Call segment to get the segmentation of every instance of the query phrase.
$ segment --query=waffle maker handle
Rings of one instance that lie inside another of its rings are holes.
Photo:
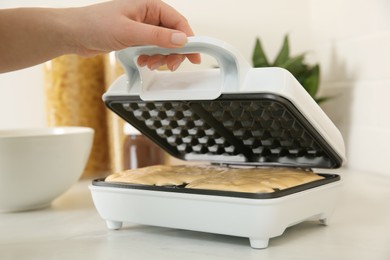
[[[118,59],[124,68],[127,76],[128,92],[139,92],[141,99],[146,100],[212,100],[218,98],[222,92],[238,92],[240,88],[243,84],[247,73],[251,68],[248,62],[235,49],[225,42],[210,37],[200,36],[188,37],[188,42],[183,48],[163,48],[156,46],[140,46],[127,48],[116,53]],[[173,54],[188,54],[191,53],[202,53],[210,55],[218,62],[220,69],[212,69],[200,71],[177,71],[173,72],[167,71],[152,71],[147,68],[142,68],[138,66],[136,60],[139,55],[151,55],[160,54],[164,55]]]

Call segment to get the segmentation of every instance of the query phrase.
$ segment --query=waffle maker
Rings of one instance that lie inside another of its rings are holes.
[[[219,40],[207,37],[190,37],[188,43],[181,49],[166,49],[153,46],[133,47],[117,52],[117,57],[125,70],[125,74],[118,78],[103,96],[103,100],[109,108],[173,156],[183,160],[200,161],[227,167],[290,167],[306,169],[323,168],[331,169],[340,167],[345,161],[344,143],[341,135],[336,127],[295,78],[286,70],[279,68],[252,68],[231,46]],[[120,229],[123,222],[127,222],[237,236],[248,237],[252,248],[267,248],[270,238],[282,235],[286,228],[313,217],[325,225],[331,215],[337,200],[341,183],[340,176],[335,174],[321,174],[324,179],[271,193],[251,193],[189,189],[182,186],[156,186],[106,182],[102,179],[97,179],[89,186],[97,212],[106,222],[108,229]],[[204,53],[214,57],[220,68],[196,71],[152,71],[136,66],[136,58],[141,54],[150,55],[172,53]]]

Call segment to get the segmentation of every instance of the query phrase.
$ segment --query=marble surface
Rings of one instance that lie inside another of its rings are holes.
[[[271,239],[267,249],[255,250],[250,247],[248,238],[244,238],[181,230],[147,226],[125,223],[121,230],[113,231],[107,230],[105,223],[95,210],[88,187],[91,181],[80,181],[64,194],[53,202],[50,207],[35,211],[0,214],[0,259],[117,259],[261,259],[390,259],[390,176],[346,170],[338,170],[343,180],[342,195],[328,226],[322,226],[316,221],[307,221],[287,229],[282,236]]]

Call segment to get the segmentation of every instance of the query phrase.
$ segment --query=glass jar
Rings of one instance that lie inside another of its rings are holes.
[[[123,164],[124,169],[134,169],[149,166],[155,165],[164,164],[164,152],[158,145],[154,143],[148,138],[140,133],[137,129],[130,125],[127,122],[124,126],[124,131],[126,138],[123,147]]]
[[[108,141],[109,149],[110,165],[111,171],[116,172],[124,170],[123,155],[123,145],[125,141],[125,135],[123,131],[125,121],[116,114],[110,110],[106,108],[106,113],[108,129]],[[105,90],[107,90],[111,85],[118,77],[124,73],[124,71],[120,64],[117,60],[114,51],[105,55],[104,59],[105,81]]]
[[[84,126],[93,128],[95,132],[92,150],[82,178],[99,177],[105,176],[110,169],[108,152],[107,133],[106,109],[102,101],[101,97],[104,92],[104,61],[103,56],[98,56],[87,58],[76,55],[64,55],[45,63],[44,70],[47,122],[48,126]]]

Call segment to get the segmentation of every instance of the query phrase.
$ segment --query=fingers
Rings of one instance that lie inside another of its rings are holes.
[[[191,54],[187,54],[186,56],[191,63],[196,64],[200,64],[201,62],[201,57],[199,53],[193,53]]]
[[[187,36],[193,36],[194,34],[186,18],[170,6],[162,1],[149,1],[146,7],[147,11],[141,19],[135,20],[130,20],[131,25],[127,27],[130,42],[126,45],[132,46],[137,45],[156,45],[165,48],[179,48],[184,46],[187,42]],[[155,69],[166,64],[168,68],[172,71],[176,70],[186,57],[191,63],[198,64],[201,62],[200,54],[194,53],[189,54],[173,54],[166,56],[158,55],[150,56],[150,57],[142,55],[138,58],[138,64],[141,66],[146,66],[151,69]]]
[[[125,45],[129,46],[140,45],[155,45],[166,48],[177,48],[182,46],[187,43],[187,36],[193,36],[194,34],[186,18],[172,7],[160,0],[150,0],[148,1],[141,1],[140,5],[136,8],[136,13],[134,10],[125,12],[124,13],[128,19],[128,23],[125,28],[121,26],[122,32],[120,33],[127,33],[127,37]],[[123,8],[128,7],[127,2],[123,2],[127,4]]]
[[[155,55],[151,56],[143,55],[139,56],[138,60],[137,61],[138,65],[142,67],[146,66],[150,69],[153,70],[157,69],[162,66],[167,65],[167,68],[172,71],[175,71],[185,59],[185,55],[177,54],[174,54],[170,55],[166,55],[168,56],[160,55]]]
[[[157,69],[162,66],[166,65],[169,70],[173,71],[177,70],[177,69],[185,59],[187,57],[191,63],[196,64],[200,64],[200,55],[198,54],[190,54],[186,55],[178,54],[172,54],[168,55],[154,55],[150,56],[146,55],[140,55],[137,60],[138,65],[141,67],[147,66],[149,69],[153,70]]]
[[[151,1],[149,6],[148,15],[144,22],[160,26],[162,27],[174,29],[184,33],[188,36],[193,36],[194,34],[186,18],[182,15],[176,10],[172,7],[162,1]],[[158,17],[157,22],[154,18]]]
[[[139,66],[143,67],[146,66],[150,69],[153,70],[157,69],[162,66],[166,64],[165,60],[163,55],[155,55],[151,56],[145,55],[140,55],[138,58],[137,62]]]
[[[129,46],[144,45],[156,45],[165,48],[178,48],[184,46],[187,42],[187,35],[183,32],[172,29],[162,27],[129,20],[127,27],[123,33],[125,35],[124,40],[125,45]]]
[[[175,54],[177,55],[170,55],[166,57],[167,65],[168,69],[172,71],[175,71],[185,59],[185,56],[183,55],[179,55]]]

